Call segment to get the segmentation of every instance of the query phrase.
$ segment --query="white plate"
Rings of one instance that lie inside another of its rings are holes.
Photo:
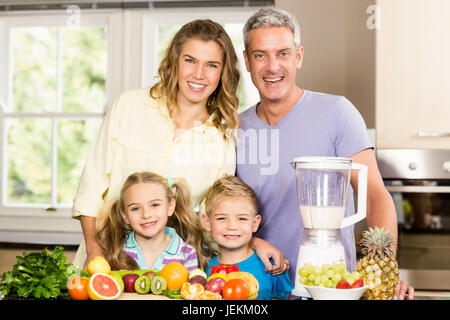
[[[303,285],[310,294],[314,300],[359,300],[368,287],[367,285],[359,288],[343,289],[329,288],[317,286],[309,286]]]

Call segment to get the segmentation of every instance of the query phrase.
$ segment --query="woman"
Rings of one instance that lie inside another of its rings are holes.
[[[84,238],[72,263],[80,267],[85,266],[95,256],[104,254],[95,239],[96,217],[104,202],[118,195],[122,184],[131,173],[142,171],[153,171],[167,178],[184,177],[190,186],[193,205],[197,205],[202,195],[215,180],[225,174],[234,174],[236,163],[234,137],[231,133],[238,127],[238,98],[236,93],[240,75],[237,66],[237,58],[230,38],[220,25],[210,20],[195,20],[183,26],[176,34],[167,49],[158,69],[159,80],[150,90],[144,89],[125,91],[115,102],[105,117],[96,141],[89,154],[74,201],[72,216],[81,220]]]

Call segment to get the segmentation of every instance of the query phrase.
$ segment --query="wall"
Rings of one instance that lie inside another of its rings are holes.
[[[371,30],[367,27],[367,21],[371,14],[366,13],[367,8],[375,3],[375,0],[275,0],[275,6],[288,11],[295,15],[299,22],[301,28],[302,44],[305,49],[303,67],[297,74],[297,84],[304,89],[341,95],[346,96],[359,110],[366,122],[368,128],[375,128],[375,29]]]

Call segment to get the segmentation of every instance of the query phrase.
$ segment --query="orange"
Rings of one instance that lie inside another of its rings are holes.
[[[87,270],[91,276],[95,273],[102,273],[109,274],[111,271],[110,265],[106,259],[100,256],[96,256],[89,262],[87,266]]]
[[[74,276],[68,280],[67,286],[70,297],[74,300],[88,300],[89,298],[87,288],[88,290],[89,281],[90,279],[86,277]]]
[[[204,290],[204,286],[199,283],[196,283],[192,284],[188,282],[184,282],[181,288],[181,296],[186,300],[196,300],[200,294],[202,294]]]
[[[107,274],[101,273],[94,273],[91,277],[89,282],[87,291],[90,299],[95,300],[114,300],[118,298],[121,293],[121,289],[119,285],[115,279],[111,276]]]
[[[171,262],[166,265],[161,269],[160,274],[167,282],[167,289],[172,290],[170,289],[178,290],[182,288],[183,283],[188,281],[189,273],[188,269],[180,263],[176,262]]]
[[[204,290],[197,298],[197,300],[222,300],[222,296],[218,293],[214,293],[207,290]]]

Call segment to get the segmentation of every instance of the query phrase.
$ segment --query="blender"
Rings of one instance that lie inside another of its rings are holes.
[[[291,294],[303,297],[311,297],[300,282],[299,269],[306,263],[318,266],[325,264],[345,263],[345,254],[341,236],[341,229],[356,223],[366,217],[367,177],[367,167],[361,164],[353,163],[352,159],[339,157],[297,157],[290,163],[295,168],[298,202],[304,229],[303,235],[299,250],[295,282],[295,287]],[[350,189],[350,179],[352,170],[358,170],[357,211],[354,215],[345,217],[345,213]]]

